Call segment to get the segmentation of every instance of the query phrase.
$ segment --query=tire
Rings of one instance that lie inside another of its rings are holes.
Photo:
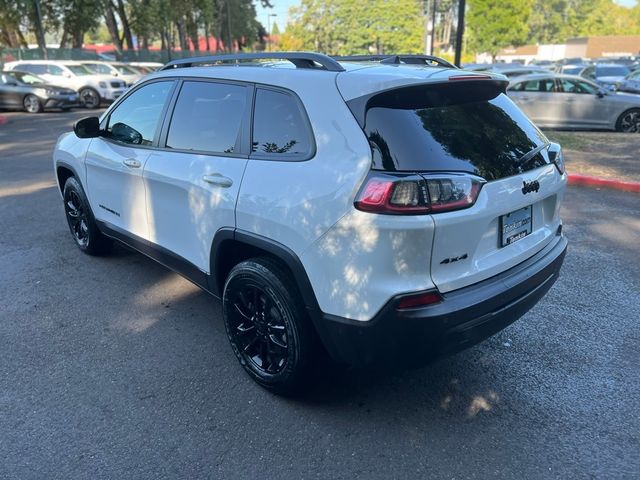
[[[81,104],[86,108],[95,109],[99,108],[101,101],[101,99],[97,91],[92,88],[88,87],[80,90],[79,92],[79,96]]]
[[[233,350],[241,365],[251,378],[263,387],[277,394],[292,395],[300,392],[309,380],[309,369],[314,353],[313,330],[295,285],[289,275],[277,262],[265,257],[259,257],[239,263],[232,269],[225,283],[223,295],[223,315],[227,334]]]
[[[31,113],[41,113],[43,110],[43,106],[39,98],[33,94],[29,94],[24,97],[23,101],[23,105],[26,112]]]
[[[63,191],[65,214],[71,233],[78,248],[85,253],[91,255],[102,255],[109,252],[112,246],[112,240],[101,233],[96,223],[83,190],[80,184],[75,177],[70,177],[65,183]]]
[[[640,108],[633,108],[622,113],[619,117],[616,123],[616,131],[622,132],[633,133],[640,133]]]

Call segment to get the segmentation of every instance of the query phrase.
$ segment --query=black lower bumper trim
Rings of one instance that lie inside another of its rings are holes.
[[[362,322],[326,315],[314,323],[330,355],[339,362],[360,366],[371,364],[397,364],[420,365],[439,357],[465,349],[491,336],[512,323],[532,308],[546,293],[557,279],[566,253],[567,241],[562,235],[557,240],[524,262],[498,275],[468,287],[444,294],[441,303],[422,308],[398,311],[392,299],[371,321]]]

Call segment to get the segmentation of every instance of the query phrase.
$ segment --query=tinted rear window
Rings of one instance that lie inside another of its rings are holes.
[[[461,171],[477,174],[489,181],[513,175],[538,167],[547,163],[541,154],[522,164],[518,161],[530,151],[546,143],[546,138],[506,96],[488,83],[480,86],[445,84],[406,88],[371,99],[365,116],[365,131],[372,147],[374,169],[390,171]]]
[[[312,147],[312,141],[307,122],[296,99],[291,95],[285,92],[262,89],[257,89],[255,103],[252,151],[261,156],[271,156],[279,158],[285,158],[289,156],[303,156],[309,153]]]

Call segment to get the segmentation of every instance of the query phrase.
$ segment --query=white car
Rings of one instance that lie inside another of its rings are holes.
[[[125,82],[127,87],[132,85],[144,76],[138,71],[124,63],[99,61],[82,61],[81,63],[87,67],[95,73],[108,75],[117,77]]]
[[[475,344],[512,323],[536,304],[557,279],[567,246],[559,213],[567,179],[560,145],[550,143],[505,94],[507,83],[503,76],[467,72],[448,67],[390,64],[395,60],[365,64],[342,62],[320,54],[279,52],[204,57],[173,61],[135,86],[98,118],[83,119],[59,139],[52,158],[70,231],[77,246],[88,254],[104,254],[116,238],[178,272],[222,301],[224,320],[231,345],[242,366],[255,381],[276,392],[291,392],[305,383],[318,344],[339,362],[358,365],[419,364]],[[283,68],[286,59],[295,68]]]
[[[78,92],[81,103],[88,108],[98,108],[102,102],[112,102],[121,96],[126,89],[126,83],[122,80],[110,75],[97,74],[79,62],[69,61],[26,60],[5,63],[5,70],[18,70],[34,74],[54,85],[70,88]]]

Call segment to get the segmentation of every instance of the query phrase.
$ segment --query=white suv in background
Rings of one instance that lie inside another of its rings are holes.
[[[17,70],[35,74],[52,84],[73,89],[78,92],[81,103],[88,108],[98,108],[102,102],[112,102],[121,96],[127,87],[126,82],[111,75],[97,74],[79,62],[73,61],[62,61],[28,60],[5,63],[5,70]]]
[[[117,77],[125,82],[127,87],[132,85],[144,76],[138,71],[124,63],[97,61],[82,61],[81,63],[87,67],[95,73],[108,75]]]
[[[504,94],[508,83],[503,76],[462,71],[433,57],[389,57],[380,62],[356,63],[308,53],[268,53],[204,57],[174,61],[136,85],[99,118],[83,119],[59,139],[52,158],[70,230],[79,249],[90,254],[103,254],[115,238],[169,267],[222,300],[225,325],[231,345],[242,366],[258,383],[276,392],[289,392],[303,385],[319,345],[337,361],[355,365],[419,364],[473,345],[512,323],[536,304],[556,281],[567,247],[559,214],[567,178],[559,145],[551,143]]]

